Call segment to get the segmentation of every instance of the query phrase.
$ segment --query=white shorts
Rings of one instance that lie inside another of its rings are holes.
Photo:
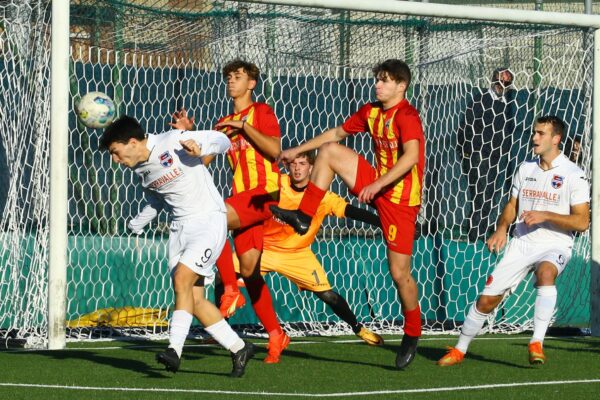
[[[489,276],[482,294],[492,296],[503,295],[508,291],[513,292],[520,282],[525,278],[528,273],[535,270],[539,264],[545,261],[551,263],[556,266],[559,275],[563,271],[566,265],[570,260],[572,252],[571,246],[560,247],[555,245],[545,246],[524,241],[517,238],[512,238],[509,242],[502,259]]]
[[[168,247],[168,265],[171,275],[178,263],[181,263],[196,273],[200,275],[209,277],[214,275],[214,266],[224,246],[227,235],[227,223],[226,214],[221,212],[215,212],[203,217],[198,217],[177,221],[173,221],[170,226],[170,231]]]

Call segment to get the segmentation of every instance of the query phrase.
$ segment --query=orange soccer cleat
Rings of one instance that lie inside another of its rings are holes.
[[[463,361],[465,354],[453,347],[448,347],[448,352],[439,360],[437,362],[438,365],[443,367],[455,365],[459,364]]]
[[[271,336],[269,339],[269,344],[267,345],[268,353],[264,360],[265,363],[272,364],[279,363],[281,354],[283,350],[287,348],[290,342],[290,337],[284,333],[280,333],[282,334]]]
[[[221,298],[221,303],[219,308],[222,316],[226,318],[232,317],[238,309],[243,307],[245,305],[246,301],[242,293],[238,290],[233,289],[226,287],[224,292]]]
[[[377,346],[382,345],[384,344],[384,340],[381,336],[365,327],[361,327],[360,331],[355,334],[362,339],[365,342],[370,345]]]
[[[542,342],[536,341],[529,344],[528,348],[529,352],[529,363],[533,365],[538,364],[544,364],[546,360],[542,347]]]

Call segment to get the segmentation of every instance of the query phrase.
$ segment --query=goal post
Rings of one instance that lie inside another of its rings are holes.
[[[48,349],[63,349],[66,344],[66,332],[65,325],[66,317],[67,259],[68,187],[68,119],[64,117],[69,114],[69,95],[68,90],[69,84],[69,0],[52,0],[51,61],[50,160],[49,238],[48,269]]]
[[[134,174],[111,163],[110,156],[98,148],[99,131],[87,129],[78,122],[74,110],[77,100],[89,91],[103,91],[114,99],[120,112],[137,118],[150,134],[164,131],[172,111],[185,106],[195,117],[199,129],[210,129],[219,117],[232,112],[220,71],[225,63],[239,56],[256,63],[262,72],[255,97],[272,105],[281,125],[283,148],[294,145],[344,121],[361,104],[373,100],[372,65],[387,58],[407,59],[414,74],[408,99],[420,112],[427,138],[427,167],[413,263],[427,333],[456,333],[464,318],[465,307],[473,302],[488,273],[499,259],[486,252],[480,236],[469,236],[478,206],[493,224],[506,195],[513,168],[529,154],[529,137],[535,116],[551,112],[566,120],[569,129],[564,146],[569,152],[576,138],[581,142],[580,164],[592,182],[592,199],[600,199],[598,178],[591,161],[600,159],[600,143],[595,143],[599,128],[599,16],[383,0],[206,1],[136,0],[11,0],[0,3],[0,86],[5,94],[0,100],[0,334],[1,342],[26,342],[30,347],[62,348],[67,340],[92,339],[119,336],[164,337],[174,300],[166,264],[167,216],[162,212],[141,237],[130,235],[126,223],[145,202]],[[385,242],[378,231],[362,223],[328,218],[312,248],[324,265],[333,288],[345,297],[360,321],[381,333],[400,333],[402,324],[399,300],[387,271]],[[459,153],[458,133],[465,127],[465,115],[490,87],[494,69],[507,66],[514,75],[510,114],[502,124],[507,137],[491,145],[499,160],[494,166],[489,154],[481,157],[494,171],[494,177],[471,181]],[[599,211],[592,200],[592,231],[576,237],[572,262],[559,280],[559,301],[554,325],[582,327],[600,336],[600,244],[590,239],[598,236]],[[267,279],[285,329],[292,334],[345,334],[351,330],[313,295],[299,291],[286,280],[270,273]],[[531,328],[533,300],[529,278],[489,321],[490,332],[520,332]],[[225,197],[230,193],[231,174],[223,156],[210,166],[217,186]],[[248,306],[237,313],[230,323],[260,334],[254,314]],[[372,159],[374,155],[368,135],[349,136],[346,144]],[[331,190],[351,199],[341,180],[335,180]]]

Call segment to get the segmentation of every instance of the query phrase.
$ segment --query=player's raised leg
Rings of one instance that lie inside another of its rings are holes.
[[[345,182],[348,187],[353,187],[356,180],[356,174],[358,162],[358,154],[346,147],[337,143],[329,142],[321,146],[315,160],[308,184],[298,210],[286,210],[275,206],[271,206],[271,210],[276,217],[292,226],[297,233],[304,234],[308,231],[311,222],[336,173]],[[336,131],[342,127],[338,127],[324,133],[324,135],[331,131]]]

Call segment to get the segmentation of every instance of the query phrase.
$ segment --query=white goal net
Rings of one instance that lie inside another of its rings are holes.
[[[163,213],[139,240],[130,235],[124,226],[145,201],[133,174],[111,163],[109,155],[98,150],[99,131],[87,129],[77,122],[73,106],[88,91],[104,91],[116,101],[119,113],[136,117],[150,134],[166,130],[170,112],[185,106],[195,117],[198,128],[206,129],[231,111],[220,70],[227,61],[239,57],[256,63],[262,71],[255,97],[272,105],[281,124],[283,148],[294,145],[344,121],[360,104],[374,100],[372,65],[389,58],[406,59],[414,74],[408,100],[420,111],[427,139],[424,190],[412,269],[418,284],[426,332],[455,332],[498,259],[483,247],[484,238],[493,230],[516,166],[530,155],[530,136],[534,118],[550,113],[561,117],[569,128],[562,147],[568,156],[580,144],[577,161],[591,178],[591,85],[593,48],[592,35],[586,29],[418,17],[228,2],[147,0],[121,1],[71,1],[71,50],[69,134],[69,259],[67,286],[67,325],[70,338],[92,338],[126,335],[150,336],[164,334],[173,300],[166,264],[167,218]],[[0,183],[0,338],[8,339],[46,338],[48,152],[49,128],[49,1],[0,1]],[[333,288],[345,297],[360,321],[381,332],[400,332],[402,323],[399,300],[387,269],[385,246],[379,232],[365,225],[347,220],[327,219],[313,248],[325,267]],[[301,292],[280,276],[268,276],[278,315],[291,334],[339,334],[352,332],[311,293]],[[589,327],[590,247],[589,233],[577,236],[572,261],[558,281],[559,298],[554,325]],[[497,332],[519,332],[531,327],[534,293],[531,281],[527,280],[498,309],[487,329]],[[513,82],[491,106],[486,98],[495,87],[494,70],[509,71]],[[229,195],[231,175],[223,157],[213,167],[215,179],[224,196]],[[260,332],[253,311],[247,306],[229,321],[249,331]],[[372,160],[371,140],[367,135],[356,135],[345,143]],[[331,189],[359,205],[337,179]]]

